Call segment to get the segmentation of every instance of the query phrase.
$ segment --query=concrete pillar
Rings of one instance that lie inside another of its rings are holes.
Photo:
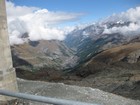
[[[17,84],[15,70],[13,67],[12,62],[10,47],[9,43],[7,23],[6,12],[5,4],[5,0],[0,0],[0,89],[8,90],[12,91],[16,91],[17,93],[18,87],[17,89]],[[4,96],[0,96],[0,101],[4,101],[11,100],[12,98]]]

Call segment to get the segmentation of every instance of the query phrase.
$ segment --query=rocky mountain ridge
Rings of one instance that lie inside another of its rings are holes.
[[[13,58],[14,64],[15,67],[18,68],[22,67],[25,68],[24,66],[29,67],[29,69],[34,68],[44,68],[42,67],[52,68],[58,70],[70,67],[73,67],[75,65],[78,58],[78,57],[75,56],[73,51],[68,48],[67,47],[63,42],[55,40],[42,40],[38,41],[29,41],[23,44],[19,45],[14,45],[11,47],[12,51]]]
[[[76,29],[70,33],[68,35],[65,40],[65,44],[70,48],[76,51],[77,57],[78,55],[81,59],[81,60],[85,59],[89,57],[91,57],[95,54],[101,51],[111,48],[132,42],[132,39],[135,42],[134,40],[139,40],[140,34],[134,35],[124,35],[118,31],[119,32],[111,33],[105,31],[110,29],[117,28],[121,28],[129,26],[131,24],[135,24],[132,22],[114,22],[110,22],[106,21],[108,22],[101,22],[87,26],[87,27],[80,29]]]

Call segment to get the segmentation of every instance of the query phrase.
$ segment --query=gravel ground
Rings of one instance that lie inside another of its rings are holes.
[[[80,101],[85,102],[92,103],[93,105],[97,104],[98,105],[140,105],[140,101],[136,100],[129,99],[119,96],[109,93],[102,91],[98,89],[94,89],[89,87],[84,87],[74,86],[66,85],[62,83],[52,83],[37,81],[33,81],[18,79],[18,83],[19,89],[20,92],[27,93],[31,94],[44,96],[56,98],[60,98],[64,99]],[[20,100],[21,104],[17,104],[20,105],[48,105],[48,104],[33,102],[25,100]]]

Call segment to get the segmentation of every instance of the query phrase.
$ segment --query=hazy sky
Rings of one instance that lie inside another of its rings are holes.
[[[17,5],[24,6],[22,5],[28,6],[32,6],[41,8],[45,8],[49,10],[50,11],[57,11],[72,12],[81,13],[85,14],[78,20],[72,23],[67,23],[72,25],[76,23],[76,22],[85,23],[93,21],[98,21],[96,20],[103,19],[105,17],[112,15],[114,13],[120,13],[120,12],[128,10],[129,8],[133,8],[137,6],[140,6],[140,0],[11,0]]]

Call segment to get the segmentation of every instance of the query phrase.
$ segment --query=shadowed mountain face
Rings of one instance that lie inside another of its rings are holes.
[[[132,23],[130,22],[125,22],[121,23],[117,22],[112,23],[108,22],[107,23],[91,25],[82,29],[79,29],[75,30],[69,34],[65,41],[66,45],[76,51],[77,51],[76,55],[80,58],[79,60],[79,64],[75,68],[71,69],[70,75],[68,81],[62,81],[65,83],[70,84],[74,84],[82,86],[88,86],[101,89],[102,90],[110,92],[134,99],[140,99],[140,83],[139,85],[140,79],[140,47],[140,33],[136,35],[124,35],[118,32],[119,33],[112,33],[108,34],[104,33],[105,28],[106,29],[110,29],[114,27],[121,27],[128,26]],[[76,40],[73,43],[72,40]],[[106,25],[106,27],[103,26]]]
[[[129,22],[120,23],[118,22],[111,23],[105,22],[107,23],[94,24],[81,29],[75,29],[73,32],[69,33],[65,40],[65,44],[70,48],[76,51],[78,56],[82,59],[79,60],[82,61],[85,59],[91,58],[93,56],[97,53],[104,50],[117,46],[128,43],[130,40],[135,39],[140,37],[136,35],[132,37],[133,36],[130,36],[124,35],[118,32],[114,33],[105,33],[105,30],[108,29],[116,27],[124,27],[129,25],[131,23]]]
[[[64,83],[72,84],[76,84],[82,86],[88,86],[101,89],[102,90],[110,92],[121,95],[127,97],[135,99],[140,99],[140,83],[139,85],[140,79],[140,42],[135,42],[137,43],[131,43],[108,49],[99,53],[93,57],[89,60],[83,63],[79,66],[74,69],[73,72],[69,73],[73,76],[68,78],[70,80]],[[76,81],[73,79],[71,78],[75,76],[76,76],[82,79],[80,80],[76,79]]]

